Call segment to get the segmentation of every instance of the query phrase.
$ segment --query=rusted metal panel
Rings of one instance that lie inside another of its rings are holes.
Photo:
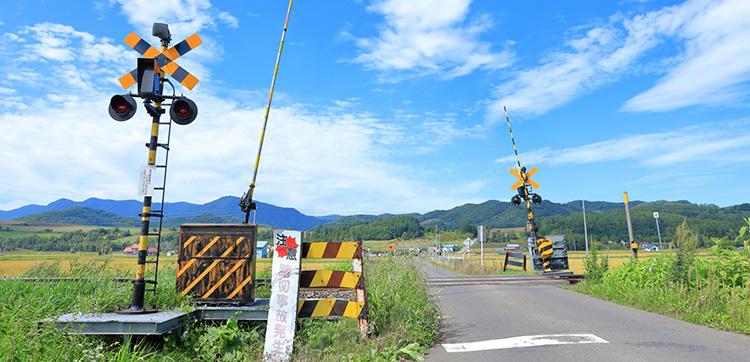
[[[215,304],[248,304],[254,302],[254,290],[257,226],[253,224],[181,224],[176,290],[182,295],[193,293],[196,302]]]

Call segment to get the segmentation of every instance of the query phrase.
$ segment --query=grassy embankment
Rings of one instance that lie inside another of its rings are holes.
[[[28,282],[12,280],[0,282],[0,355],[10,360],[25,361],[49,360],[52,355],[56,360],[79,361],[232,361],[261,360],[266,323],[254,322],[192,323],[183,337],[150,338],[134,343],[133,351],[117,339],[82,336],[67,336],[48,325],[37,328],[35,321],[77,311],[92,313],[110,312],[129,304],[132,288],[129,284],[104,280],[65,282]],[[408,358],[418,359],[424,351],[438,340],[438,312],[427,291],[423,276],[411,257],[387,257],[371,259],[366,265],[367,287],[372,335],[361,342],[358,338],[357,320],[343,319],[338,321],[302,320],[295,344],[294,361],[392,361]],[[60,253],[61,260],[37,264],[22,275],[29,277],[124,277],[122,267],[112,261],[118,258],[88,255],[69,260],[71,253]],[[175,280],[174,262],[167,258],[159,275],[160,290],[155,297],[147,292],[145,305],[166,309],[174,307],[191,309],[190,301],[177,295],[174,290]],[[305,268],[317,269],[324,264],[305,262]],[[259,270],[265,268],[266,263],[260,263]],[[124,258],[134,264],[135,258]]]
[[[680,249],[670,253],[664,258],[641,259],[628,262],[604,273],[598,278],[589,278],[575,288],[577,291],[626,305],[670,316],[694,323],[734,332],[750,334],[750,251],[748,245],[747,227],[743,227],[735,241],[713,239],[714,245],[707,250],[699,252],[697,248],[697,239],[684,223],[683,235],[677,238],[676,243]],[[743,243],[745,248],[739,250],[732,245],[738,242]]]

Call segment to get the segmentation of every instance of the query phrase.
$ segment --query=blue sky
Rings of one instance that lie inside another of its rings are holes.
[[[515,158],[503,110],[507,106],[522,165],[539,169],[535,176],[542,198],[561,203],[579,199],[621,202],[624,190],[632,200],[682,200],[726,206],[750,202],[750,96],[750,2],[743,0],[707,1],[545,1],[529,2],[449,0],[375,1],[295,1],[284,46],[255,191],[256,200],[294,208],[310,215],[428,211],[496,199],[508,201],[513,194]],[[137,199],[138,170],[146,161],[150,119],[142,108],[127,123],[110,120],[106,109],[111,95],[125,93],[116,79],[135,68],[138,55],[122,41],[132,31],[157,46],[150,29],[154,21],[169,23],[174,44],[197,32],[204,43],[176,61],[201,81],[192,91],[177,85],[177,91],[196,101],[200,112],[194,124],[173,127],[166,200],[204,203],[225,195],[241,196],[249,186],[288,1],[158,1],[134,0],[67,1],[5,0],[0,7],[0,209],[6,210],[32,203],[46,204],[60,198]]]

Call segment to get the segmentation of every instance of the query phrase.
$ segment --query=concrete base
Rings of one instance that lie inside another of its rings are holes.
[[[39,325],[51,323],[58,329],[62,330],[69,334],[104,335],[162,335],[184,327],[193,320],[226,320],[230,319],[243,320],[268,320],[269,299],[256,299],[252,304],[244,306],[197,306],[194,312],[174,311],[161,311],[149,314],[125,314],[109,313],[96,315],[92,314],[72,313],[39,321]]]
[[[93,315],[95,314],[72,313],[39,321],[38,324],[52,323],[58,329],[63,330],[70,334],[107,335],[162,335],[184,326],[191,320],[191,313],[179,311],[163,311],[149,314],[120,314],[112,313]]]
[[[230,319],[243,320],[268,320],[269,299],[256,299],[252,304],[244,306],[200,306],[196,307],[196,319],[205,320],[226,320]]]

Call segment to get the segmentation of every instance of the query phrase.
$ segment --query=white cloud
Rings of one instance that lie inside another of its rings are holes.
[[[359,99],[355,98],[350,98],[346,100],[333,100],[333,103],[340,107],[344,108],[345,107],[351,107],[355,106],[359,104]]]
[[[233,28],[238,28],[239,24],[239,20],[238,19],[227,12],[220,12],[218,16],[219,19],[230,27]]]
[[[561,106],[599,87],[617,80],[640,66],[636,61],[657,45],[668,39],[677,40],[682,53],[676,58],[663,59],[660,66],[652,66],[651,71],[666,72],[655,87],[627,101],[622,109],[628,111],[664,111],[697,104],[726,104],[735,101],[740,92],[736,86],[750,79],[750,65],[741,60],[750,56],[750,46],[746,40],[750,27],[745,20],[750,14],[750,4],[741,0],[710,1],[706,0],[689,0],[684,3],[628,18],[618,14],[613,15],[607,24],[589,29],[586,33],[568,40],[566,44],[567,50],[550,53],[542,65],[517,72],[514,77],[496,88],[494,98],[489,104],[487,119],[492,122],[503,118],[503,105],[519,116],[533,116],[542,114]]]
[[[404,212],[425,211],[446,204],[455,204],[469,192],[482,187],[484,183],[467,183],[460,192],[431,197],[425,183],[413,177],[415,170],[389,161],[391,154],[397,152],[402,155],[417,151],[417,145],[403,145],[397,150],[392,149],[393,138],[425,142],[404,129],[394,125],[396,122],[345,109],[334,110],[298,104],[272,108],[266,134],[255,193],[258,200],[284,206],[292,206],[312,214]],[[110,94],[90,92],[87,97],[49,94],[21,112],[0,114],[0,157],[7,161],[0,165],[0,174],[14,175],[0,187],[0,208],[8,209],[31,203],[44,204],[62,197],[79,200],[94,196],[115,199],[132,199],[136,197],[138,167],[145,163],[150,120],[141,107],[133,118],[126,122],[116,122],[107,117],[106,108]],[[199,108],[198,120],[187,126],[173,126],[167,189],[167,199],[206,202],[225,195],[240,196],[250,183],[265,107],[250,108],[203,92],[192,95]],[[160,131],[160,142],[164,141],[166,129]],[[164,152],[160,148],[157,159],[161,160]]]
[[[109,38],[97,38],[86,32],[77,31],[72,27],[60,24],[42,23],[22,28],[16,33],[5,33],[2,38],[12,43],[0,42],[3,51],[7,57],[20,60],[15,62],[8,62],[0,66],[0,83],[9,88],[15,89],[15,93],[22,97],[19,101],[28,104],[37,96],[34,92],[49,87],[59,92],[90,92],[96,87],[117,84],[117,78],[129,71],[132,66],[129,55],[131,51],[123,45],[112,45]],[[1,104],[2,109],[20,109],[19,105]]]
[[[119,90],[116,79],[132,68],[133,50],[67,26],[45,23],[26,28],[4,39],[33,48],[45,45],[67,56],[47,56],[47,65],[31,68],[3,68],[0,93],[6,94],[0,103],[0,157],[8,161],[0,164],[0,174],[15,175],[0,187],[0,208],[7,209],[30,203],[44,204],[61,197],[80,200],[93,196],[116,199],[135,199],[138,167],[145,162],[149,123],[142,109],[128,122],[115,122],[108,117],[106,107],[113,90]],[[344,100],[332,100],[339,108],[285,102],[271,111],[255,196],[262,201],[291,206],[317,213],[326,210],[340,212],[399,212],[426,211],[467,195],[460,193],[430,197],[424,182],[411,177],[416,171],[388,160],[395,155],[421,152],[427,142],[397,121],[357,112],[355,106],[361,99],[352,97]],[[208,89],[191,95],[200,109],[198,120],[190,126],[173,128],[167,193],[169,199],[204,202],[226,195],[241,195],[250,183],[257,142],[265,108],[250,109],[215,95]],[[450,115],[437,115],[427,123],[443,122],[435,137],[423,137],[434,142],[451,140],[450,130],[460,130]],[[14,57],[29,50],[9,45]],[[405,142],[397,150],[391,146],[398,140]],[[186,61],[183,66],[192,70],[194,66]]]
[[[209,11],[211,4],[209,0],[164,0],[159,2],[159,6],[154,6],[153,0],[114,0],[121,6],[123,14],[128,18],[129,22],[138,29],[135,33],[151,35],[153,23],[158,22],[167,23],[173,39],[181,40],[191,35],[199,30],[213,25],[213,20]]]
[[[45,203],[67,196],[83,199],[95,194],[100,195],[109,193],[114,195],[133,194],[134,190],[130,171],[139,164],[136,160],[146,156],[135,154],[134,146],[145,142],[135,123],[120,124],[106,117],[107,95],[86,101],[77,97],[52,97],[38,100],[34,106],[26,109],[21,113],[3,113],[0,117],[0,156],[5,161],[0,164],[0,174],[11,175],[0,188],[0,205],[12,202],[18,205],[32,202]],[[102,112],[91,112],[98,109]]]
[[[748,131],[749,121],[713,123],[687,127],[676,131],[638,135],[627,135],[619,138],[566,149],[556,150],[548,147],[519,155],[525,164],[547,164],[557,166],[572,164],[583,164],[630,160],[647,167],[654,168],[683,164],[696,163],[718,165],[731,165],[750,161],[750,135]],[[497,163],[515,162],[515,156],[508,156],[497,160]]]
[[[481,15],[468,20],[470,0],[432,0],[412,1],[384,0],[376,2],[368,7],[369,11],[383,14],[387,22],[381,26],[379,37],[375,38],[355,38],[356,44],[363,51],[352,62],[363,64],[366,69],[380,71],[382,81],[395,81],[400,78],[436,74],[445,79],[449,79],[468,74],[477,69],[495,70],[509,65],[513,57],[511,51],[493,52],[490,43],[480,41],[478,37],[493,25],[489,16]]]
[[[701,9],[679,29],[678,35],[685,43],[685,51],[677,60],[677,64],[652,88],[628,100],[622,108],[626,111],[666,111],[694,105],[714,105],[729,104],[750,94],[742,85],[750,80],[750,63],[746,61],[750,56],[750,44],[747,40],[750,35],[750,24],[747,20],[750,15],[750,3],[742,0],[729,0],[721,2],[712,2],[706,9]]]

